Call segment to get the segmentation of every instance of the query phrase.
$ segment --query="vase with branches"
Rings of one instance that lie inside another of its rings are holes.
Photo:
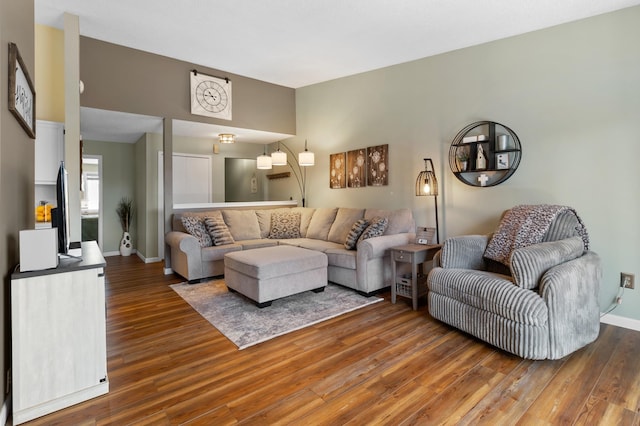
[[[116,210],[123,232],[123,234],[120,245],[120,252],[122,256],[129,256],[132,251],[132,243],[130,233],[130,227],[132,223],[135,210],[132,198],[127,197],[122,197],[118,203]]]

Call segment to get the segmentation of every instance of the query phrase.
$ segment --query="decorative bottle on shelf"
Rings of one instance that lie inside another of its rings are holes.
[[[482,170],[486,169],[486,158],[484,154],[484,150],[482,145],[480,144],[479,144],[477,149],[476,168],[478,170]]]

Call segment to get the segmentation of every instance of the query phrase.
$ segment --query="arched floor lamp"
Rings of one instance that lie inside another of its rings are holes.
[[[438,191],[438,186],[433,164],[431,158],[424,158],[425,166],[424,171],[420,172],[416,180],[415,191],[416,189],[416,196],[434,196],[436,228],[436,243],[439,244],[439,234],[438,211],[437,201]]]
[[[287,165],[291,168],[296,179],[301,193],[302,201],[302,206],[306,207],[306,168],[315,165],[315,157],[313,152],[308,151],[307,142],[305,139],[305,148],[303,152],[298,153],[297,157],[289,147],[282,142],[278,142],[278,149],[269,156],[266,155],[266,146],[264,155],[258,157],[258,168],[270,169],[274,166],[280,166]],[[280,151],[280,146],[284,147],[285,151]],[[292,155],[289,157],[287,156],[287,152]],[[264,167],[260,166],[262,160]],[[288,161],[291,157],[292,161]]]

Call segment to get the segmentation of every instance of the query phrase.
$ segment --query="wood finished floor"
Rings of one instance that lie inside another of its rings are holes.
[[[30,425],[226,425],[243,424],[348,425],[383,424],[398,425],[475,424],[536,425],[640,425],[640,332],[603,324],[598,341],[562,360],[533,362],[514,357],[430,318],[424,306],[414,312],[402,297],[396,305],[390,303],[390,294],[384,293],[385,301],[240,351],[167,286],[182,281],[177,275],[163,276],[161,264],[144,264],[136,256],[107,258],[107,340],[110,393],[32,421]]]

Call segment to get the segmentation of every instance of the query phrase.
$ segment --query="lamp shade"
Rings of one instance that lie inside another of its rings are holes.
[[[282,166],[287,165],[287,156],[286,152],[280,151],[278,148],[278,151],[272,152],[271,155],[272,165],[277,166]]]
[[[257,157],[257,169],[272,169],[272,161],[271,157],[265,154],[266,155],[261,155]]]
[[[315,164],[315,157],[313,152],[310,152],[306,150],[304,152],[300,152],[298,155],[298,161],[300,166],[305,167],[310,166],[314,166]]]
[[[257,169],[272,169],[272,160],[271,156],[267,155],[266,152],[266,145],[264,148],[263,154],[257,157],[256,165]]]
[[[425,163],[425,170],[419,173],[418,177],[417,177],[415,186],[416,196],[438,196],[438,185],[433,166],[431,159],[424,159]]]
[[[304,152],[300,152],[298,155],[298,160],[299,166],[303,167],[314,166],[315,164],[315,157],[313,152],[308,151],[307,146],[307,140],[305,140],[305,148]]]

